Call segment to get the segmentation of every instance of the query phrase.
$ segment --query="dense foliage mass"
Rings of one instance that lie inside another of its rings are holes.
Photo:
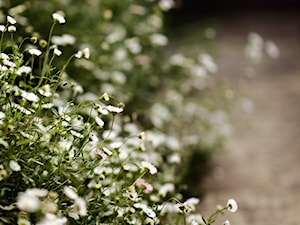
[[[207,80],[210,73],[216,72],[217,67],[210,55],[202,54],[196,59],[188,58],[179,53],[165,58],[162,47],[168,44],[168,39],[163,33],[163,10],[169,10],[173,5],[172,1],[132,1],[91,0],[83,1],[47,1],[34,0],[23,2],[1,0],[0,83],[0,224],[58,224],[211,224],[217,214],[227,209],[237,211],[235,200],[229,200],[226,206],[217,209],[216,213],[206,220],[195,211],[199,200],[195,198],[184,199],[180,193],[181,174],[193,151],[204,151],[208,154],[219,146],[229,130],[224,112],[214,107],[210,99]]]

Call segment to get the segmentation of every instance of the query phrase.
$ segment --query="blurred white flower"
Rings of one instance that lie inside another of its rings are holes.
[[[80,58],[85,57],[83,58],[89,59],[90,57],[90,52],[89,48],[85,48],[82,50],[77,52],[75,55],[76,58]]]
[[[63,24],[67,21],[66,20],[63,15],[60,14],[62,13],[57,12],[55,13],[54,14],[53,12],[52,17],[54,21],[60,23],[58,24]]]
[[[222,224],[225,225],[230,225],[230,222],[231,221],[227,220]]]
[[[34,102],[38,102],[39,101],[39,97],[35,94],[31,92],[21,91],[21,96],[27,100],[30,101]]]
[[[38,92],[42,95],[46,97],[48,97],[52,96],[51,88],[49,84],[47,84],[38,89]]]
[[[238,210],[238,206],[235,200],[234,199],[230,199],[228,200],[226,206],[227,204],[227,209],[231,212],[236,212]]]
[[[150,173],[151,174],[153,175],[157,173],[157,169],[154,165],[149,162],[145,161],[142,161],[141,163],[142,167],[148,169]]]
[[[159,2],[159,6],[163,11],[167,11],[174,7],[175,5],[175,4],[174,0],[160,0]]]
[[[5,32],[6,30],[6,26],[2,25],[0,25],[0,32]]]
[[[20,171],[21,170],[21,166],[19,165],[17,161],[13,160],[10,160],[9,165],[10,168],[14,171]]]
[[[90,49],[89,48],[85,48],[82,50],[83,56],[84,58],[89,59],[90,57]]]
[[[265,45],[265,49],[268,55],[272,58],[278,58],[280,53],[280,51],[276,44],[274,42],[270,41],[266,41]]]
[[[77,199],[78,197],[77,193],[74,191],[72,187],[66,186],[64,188],[64,192],[67,197],[73,200]]]
[[[34,56],[39,56],[43,53],[38,49],[32,48],[28,50],[29,53]]]
[[[218,65],[216,64],[211,56],[207,54],[202,54],[198,56],[198,59],[202,64],[205,68],[205,69],[211,73],[216,73],[218,70]]]
[[[28,212],[35,212],[39,210],[40,208],[41,203],[38,197],[30,195],[25,192],[20,194],[19,195],[17,199],[17,206],[20,210]]]
[[[31,67],[27,66],[21,66],[21,68],[20,66],[16,72],[16,74],[20,75],[24,73],[25,74],[29,74],[31,71]]]
[[[101,118],[97,117],[95,117],[95,121],[100,128],[103,128],[104,124],[104,122]]]
[[[166,197],[167,194],[170,193],[174,192],[175,188],[174,184],[172,183],[165,183],[167,184],[163,184],[160,188],[159,191],[159,195],[163,197]]]
[[[73,36],[69,34],[64,34],[61,36],[53,36],[51,39],[52,43],[53,43],[57,45],[65,46],[66,45],[71,45],[75,44],[76,40],[77,39]]]
[[[79,197],[75,199],[75,205],[77,206],[78,210],[78,214],[81,216],[86,216],[87,214],[87,206],[85,201],[80,197]]]
[[[12,17],[11,16],[7,16],[7,19],[8,23],[12,24],[16,24],[16,20]]]
[[[58,217],[54,214],[50,213],[47,213],[43,219],[43,220],[37,223],[37,225],[63,225],[67,223],[67,218],[63,217]]]
[[[134,206],[135,208],[142,209],[145,214],[149,217],[151,218],[155,218],[156,217],[156,213],[148,206],[146,204],[140,203],[135,203]]]
[[[152,34],[150,37],[150,40],[153,45],[156,46],[164,46],[168,44],[168,39],[165,35],[157,33],[154,33],[156,34]]]

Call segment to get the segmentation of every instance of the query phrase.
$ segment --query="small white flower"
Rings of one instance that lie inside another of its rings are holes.
[[[32,48],[27,51],[33,56],[39,56],[43,53],[38,49]]]
[[[90,57],[90,52],[89,48],[85,48],[82,50],[77,52],[75,55],[76,58],[80,58],[85,57],[83,58],[89,59]]]
[[[104,124],[104,122],[101,118],[97,117],[95,117],[95,120],[99,127],[103,128]]]
[[[47,84],[38,89],[38,92],[42,95],[46,97],[48,97],[52,96],[51,88],[49,84]]]
[[[73,36],[69,34],[64,34],[61,36],[53,36],[51,39],[52,43],[56,44],[57,45],[64,45],[62,46],[68,45],[72,45],[76,42],[76,38]]]
[[[51,213],[47,213],[45,217],[44,216],[43,220],[36,224],[39,225],[63,225],[67,223],[67,218],[63,217],[58,217],[55,215]]]
[[[238,206],[235,200],[233,199],[229,199],[227,202],[227,209],[231,212],[236,212],[238,210]]]
[[[153,175],[157,173],[157,169],[154,165],[149,162],[145,161],[142,161],[141,163],[142,167],[148,169],[150,173],[151,174]]]
[[[66,23],[66,19],[59,13],[53,13],[52,16],[53,20],[59,23],[59,24],[63,24]]]
[[[64,188],[64,192],[67,197],[73,200],[77,199],[78,197],[77,193],[73,190],[74,189],[68,186],[65,186]]]
[[[8,27],[8,31],[11,33],[16,32],[16,27],[12,25]]]
[[[39,101],[39,97],[35,94],[31,92],[22,91],[21,94],[22,97],[29,101],[36,102],[38,102]]]
[[[6,26],[2,25],[0,25],[0,32],[5,32],[6,30]]]
[[[30,196],[39,197],[46,197],[48,193],[48,190],[44,189],[33,188],[31,189],[27,189],[25,193]]]
[[[153,45],[156,46],[164,46],[168,44],[168,39],[165,35],[157,33],[154,33],[156,34],[152,34],[150,37],[150,40]]]
[[[54,51],[54,55],[58,56],[62,55],[62,51],[57,48],[55,48]]]
[[[83,56],[84,58],[89,59],[90,57],[90,49],[89,48],[85,48],[82,50]]]
[[[174,0],[160,0],[159,2],[159,6],[163,11],[167,11],[174,7],[175,5],[175,4]]]
[[[12,24],[16,24],[16,20],[12,17],[11,16],[7,16],[7,19],[8,23]]]
[[[18,164],[19,163],[14,160],[11,160],[9,163],[9,167],[14,171],[20,171],[21,170],[21,166]]]
[[[230,222],[231,221],[227,220],[222,224],[225,225],[230,225]]]
[[[109,112],[114,113],[121,113],[123,110],[123,108],[110,105],[109,104],[106,108]]]
[[[87,207],[86,203],[82,198],[78,197],[79,198],[75,199],[75,203],[78,208],[78,214],[81,216],[86,216],[87,214]]]
[[[35,196],[30,195],[25,192],[25,193],[20,194],[17,199],[17,206],[20,210],[28,212],[35,212],[39,210],[41,203],[39,199]]]
[[[25,74],[29,74],[31,71],[31,67],[27,66],[21,66],[21,68],[20,66],[16,72],[19,76],[20,75],[24,73]]]
[[[82,58],[83,54],[82,51],[78,51],[74,56],[77,58],[80,58],[78,59]]]
[[[175,188],[174,184],[172,183],[167,183],[163,185],[162,185],[159,190],[159,195],[163,197],[166,197],[167,194],[170,193],[174,192]]]
[[[265,46],[266,51],[268,55],[272,58],[278,58],[280,54],[280,50],[279,49],[275,43],[271,41],[266,41]]]

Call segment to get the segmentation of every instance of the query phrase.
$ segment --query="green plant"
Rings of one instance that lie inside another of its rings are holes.
[[[141,132],[140,127],[122,113],[126,106],[105,91],[98,96],[84,91],[83,87],[67,75],[66,68],[74,58],[85,62],[91,56],[88,47],[73,53],[62,67],[58,67],[63,50],[50,41],[57,25],[65,23],[65,17],[59,13],[52,13],[53,25],[51,26],[48,40],[40,41],[34,36],[15,41],[16,21],[13,17],[7,16],[7,23],[1,27],[1,36],[0,75],[1,79],[0,100],[0,223],[25,225],[32,224],[42,225],[51,224],[200,224],[211,224],[215,215],[227,209],[238,209],[232,202],[205,221],[195,210],[199,200],[194,197],[183,202],[181,194],[176,193],[173,170],[180,163],[180,155],[175,155],[166,162],[163,154],[157,151],[162,142],[171,137],[161,133],[150,131]]]

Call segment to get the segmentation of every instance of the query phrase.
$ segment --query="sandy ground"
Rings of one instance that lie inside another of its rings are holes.
[[[219,218],[216,224],[221,224],[225,219],[229,219],[232,225],[258,225],[275,224],[300,225],[300,75],[300,13],[292,12],[250,12],[248,13],[232,13],[224,16],[217,36],[218,54],[216,59],[219,65],[219,76],[223,79],[238,93],[242,93],[252,100],[255,106],[251,113],[243,113],[237,105],[232,116],[235,132],[223,151],[214,160],[214,168],[201,184],[206,194],[201,200],[200,211],[203,215],[209,215],[214,209],[217,204],[226,204],[227,198],[234,198],[238,203],[240,210],[236,213],[227,213]],[[279,59],[270,59],[266,55],[261,63],[252,63],[243,56],[247,35],[251,31],[257,32],[266,40],[272,40],[279,46],[281,53]],[[256,70],[253,78],[247,78],[245,71],[250,71]],[[248,103],[247,108],[252,105]]]

